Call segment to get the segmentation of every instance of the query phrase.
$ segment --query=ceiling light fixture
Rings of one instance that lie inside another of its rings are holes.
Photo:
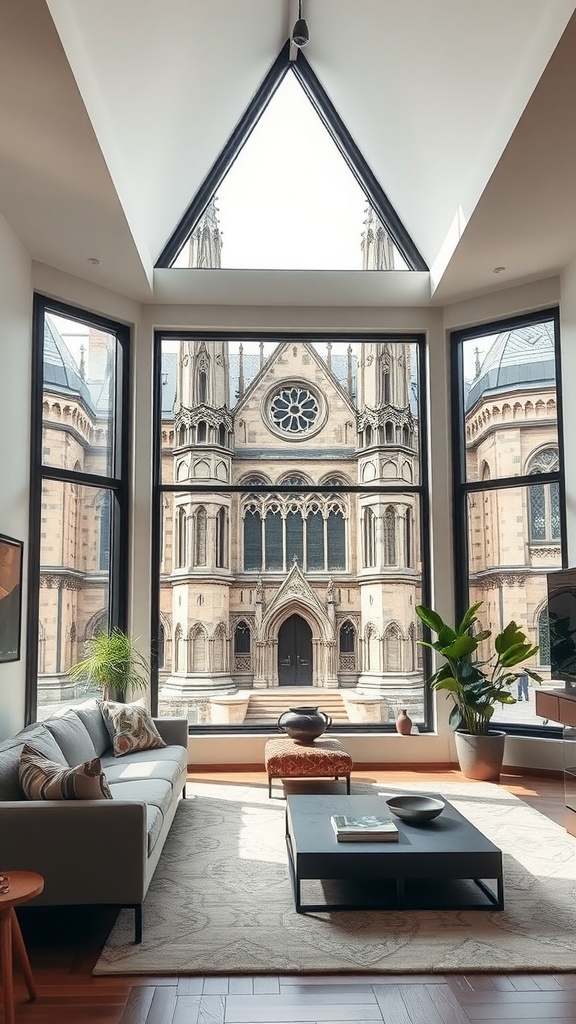
[[[298,7],[298,18],[294,25],[291,38],[293,43],[300,48],[304,46],[309,40],[309,31],[306,21],[302,17],[302,0],[299,0]]]
[[[504,272],[507,268],[503,266],[498,266],[493,269],[493,273],[498,274]]]

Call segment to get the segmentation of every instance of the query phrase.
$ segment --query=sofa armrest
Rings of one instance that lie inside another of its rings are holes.
[[[173,718],[167,717],[158,717],[153,720],[163,740],[169,745],[180,745],[187,749],[188,737],[188,720],[184,717]]]
[[[30,870],[39,872],[45,879],[44,892],[36,902],[47,904],[102,903],[128,904],[141,902],[146,890],[147,850],[146,806],[143,802],[116,800],[79,800],[75,801],[0,801],[0,864],[3,871]]]

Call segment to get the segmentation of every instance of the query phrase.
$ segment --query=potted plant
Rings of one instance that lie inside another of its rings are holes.
[[[435,610],[418,605],[416,611],[420,619],[437,637],[436,642],[419,641],[425,646],[435,651],[445,659],[444,663],[427,681],[433,690],[446,690],[453,703],[448,722],[454,731],[459,762],[463,774],[474,779],[493,780],[499,778],[504,754],[505,733],[489,729],[496,705],[510,705],[517,702],[510,688],[523,671],[540,683],[541,677],[523,664],[538,651],[538,646],[531,644],[523,630],[513,620],[494,638],[492,653],[486,658],[479,657],[479,649],[492,635],[493,631],[474,627],[478,620],[476,613],[483,601],[469,607],[457,629],[449,626]]]
[[[111,631],[101,629],[85,643],[86,656],[68,670],[71,677],[86,683],[87,687],[101,690],[104,699],[118,698],[123,700],[131,690],[141,690],[147,687],[149,679],[149,666],[143,655],[137,649],[136,640],[115,626]]]

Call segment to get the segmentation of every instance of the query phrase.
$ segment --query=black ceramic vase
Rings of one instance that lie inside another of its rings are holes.
[[[284,732],[297,743],[310,744],[330,727],[332,723],[331,717],[315,707],[303,706],[290,708],[279,716],[277,724],[280,731]]]

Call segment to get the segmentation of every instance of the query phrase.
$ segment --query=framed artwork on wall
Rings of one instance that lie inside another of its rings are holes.
[[[23,561],[23,542],[0,534],[0,662],[8,662],[20,660],[21,624],[22,581]]]

